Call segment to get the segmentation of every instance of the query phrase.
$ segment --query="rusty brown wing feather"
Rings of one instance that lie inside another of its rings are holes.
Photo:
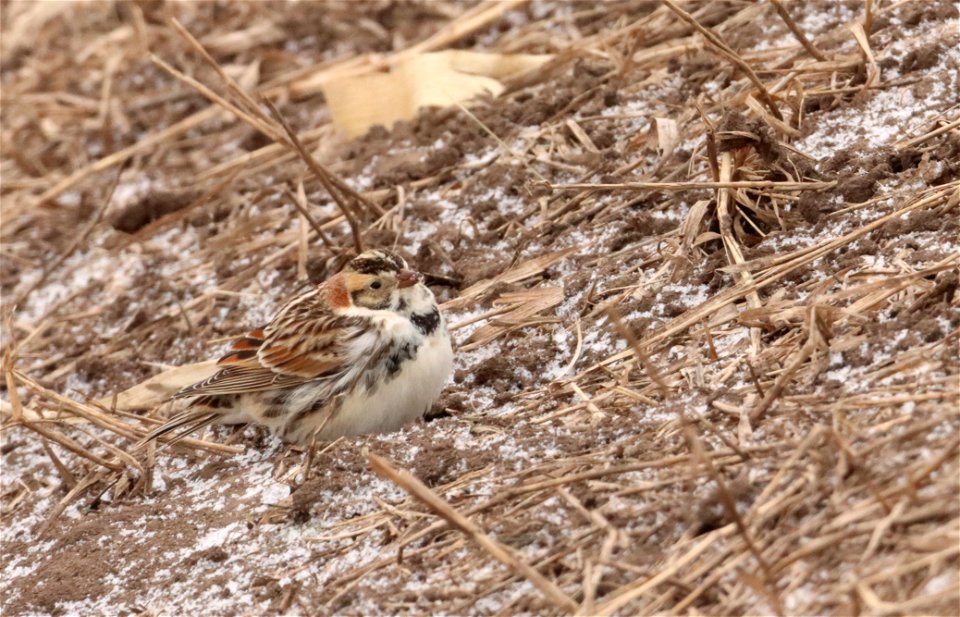
[[[210,378],[187,387],[176,393],[176,398],[210,395],[239,394],[286,388],[321,379],[332,379],[344,372],[348,363],[345,344],[362,326],[359,319],[335,314],[323,300],[323,286],[295,298],[283,306],[268,326],[251,332],[234,342],[230,351],[217,362],[222,368]]]

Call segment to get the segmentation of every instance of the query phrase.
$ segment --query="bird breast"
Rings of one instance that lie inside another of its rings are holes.
[[[445,327],[441,322],[430,336],[424,337],[408,319],[402,319],[408,329],[413,327],[414,331],[399,332],[388,352],[373,366],[369,366],[362,382],[345,394],[331,413],[319,413],[305,416],[295,425],[288,426],[285,432],[288,439],[303,442],[309,441],[315,430],[320,429],[317,435],[319,440],[331,440],[343,436],[394,431],[422,416],[438,397],[452,370],[453,356],[451,342]],[[306,407],[310,398],[309,384],[305,384],[295,398],[302,399],[292,406],[302,405]],[[399,328],[404,326],[389,320],[384,327]]]

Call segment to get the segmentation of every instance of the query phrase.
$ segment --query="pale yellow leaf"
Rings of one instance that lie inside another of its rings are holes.
[[[510,75],[537,68],[550,59],[550,55],[491,54],[460,50],[449,50],[441,52],[418,54],[383,72],[348,73],[335,76],[324,82],[323,89],[334,124],[349,136],[361,135],[374,125],[391,126],[394,122],[415,117],[421,107],[428,106],[444,107],[463,102],[486,92],[496,97],[505,88],[498,80]]]

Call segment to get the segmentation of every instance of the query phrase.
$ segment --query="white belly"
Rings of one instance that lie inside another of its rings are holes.
[[[347,396],[339,410],[325,424],[317,435],[318,440],[327,441],[344,436],[393,431],[422,416],[437,398],[451,373],[453,354],[449,337],[442,326],[421,345],[415,358],[405,361],[393,378],[370,393],[366,392]],[[287,435],[288,439],[303,442],[308,441],[319,423],[325,419],[325,414],[316,414],[317,423],[304,422],[292,433]]]

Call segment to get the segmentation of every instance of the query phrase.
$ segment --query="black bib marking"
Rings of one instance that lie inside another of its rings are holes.
[[[430,336],[437,328],[440,322],[440,315],[439,310],[435,307],[430,313],[415,314],[410,317],[410,320],[420,333],[426,336]]]

